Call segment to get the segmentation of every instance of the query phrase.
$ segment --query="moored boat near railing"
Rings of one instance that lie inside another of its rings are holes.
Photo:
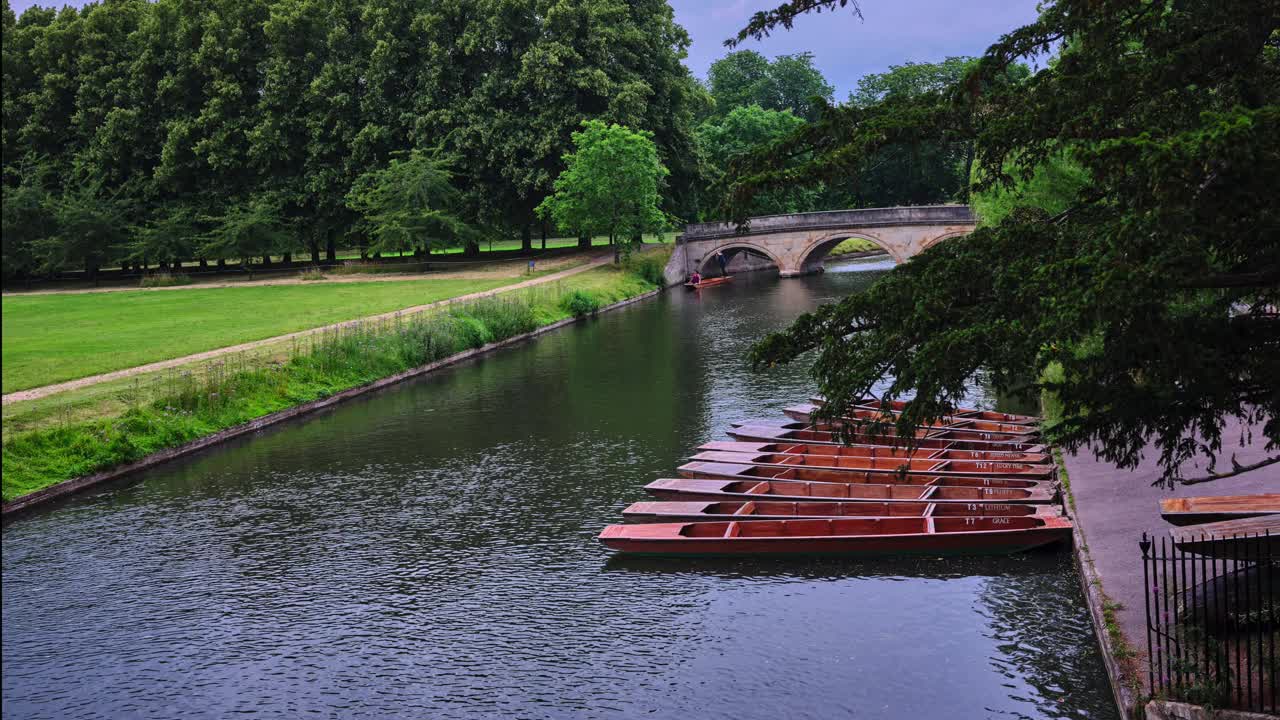
[[[1189,525],[1255,517],[1271,514],[1280,514],[1280,493],[1266,493],[1250,495],[1186,497],[1164,499],[1160,500],[1161,514],[1166,521],[1175,525]]]

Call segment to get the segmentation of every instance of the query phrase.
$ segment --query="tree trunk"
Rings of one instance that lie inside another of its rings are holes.
[[[262,263],[263,267],[270,267],[272,262],[270,255],[264,255],[262,258],[263,262]]]
[[[580,236],[578,239],[578,249],[589,249],[591,246],[591,238],[587,236]]]
[[[464,257],[479,257],[480,250],[478,242],[473,240],[468,240],[465,242],[464,253]]]
[[[319,243],[313,240],[310,243],[310,247],[311,263],[317,265],[321,262]]]
[[[292,253],[284,253],[282,257],[282,263],[287,266],[292,263]]]
[[[532,250],[532,230],[530,222],[527,222],[523,224],[521,231],[521,251],[527,253]]]
[[[327,233],[326,242],[326,261],[330,263],[336,263],[336,241],[333,232],[331,231]]]
[[[219,257],[216,262],[217,268],[221,269],[226,267],[226,259],[222,257]]]
[[[541,248],[544,252],[546,250],[547,232],[547,224],[544,219],[541,224]]]
[[[199,260],[199,269],[203,270],[207,270],[208,266],[207,259],[202,256]]]

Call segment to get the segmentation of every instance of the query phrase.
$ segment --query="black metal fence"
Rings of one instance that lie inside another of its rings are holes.
[[[1233,535],[1228,538],[1203,536],[1153,539],[1144,534],[1141,542],[1147,623],[1148,681],[1153,696],[1215,707],[1277,713],[1277,671],[1280,661],[1276,648],[1280,614],[1280,553],[1275,552],[1279,539],[1267,533],[1259,535]]]

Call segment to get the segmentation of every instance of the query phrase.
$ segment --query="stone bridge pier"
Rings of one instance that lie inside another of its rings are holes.
[[[942,205],[830,211],[769,216],[751,218],[741,233],[732,223],[691,223],[677,239],[677,247],[667,267],[667,280],[672,283],[682,280],[696,269],[706,275],[716,275],[720,273],[716,253],[723,252],[730,263],[730,271],[775,266],[783,278],[821,271],[826,255],[835,247],[848,238],[866,239],[884,250],[899,264],[940,241],[969,234],[977,223],[968,205]]]

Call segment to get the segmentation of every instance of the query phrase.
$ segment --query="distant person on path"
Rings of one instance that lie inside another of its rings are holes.
[[[727,264],[726,260],[722,251],[717,251],[716,255],[716,259],[718,263],[722,273],[722,275],[727,276]]]

